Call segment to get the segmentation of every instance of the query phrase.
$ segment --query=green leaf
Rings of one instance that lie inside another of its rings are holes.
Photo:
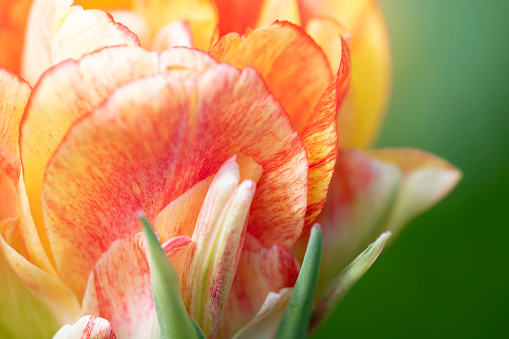
[[[321,294],[313,313],[311,325],[311,332],[318,328],[332,313],[350,289],[368,270],[378,257],[387,241],[391,235],[391,232],[385,232],[379,236],[377,240],[371,244],[359,255],[335,278],[328,283]]]
[[[196,331],[198,338],[199,339],[206,339],[206,337],[202,330],[196,321],[191,317],[189,317]]]
[[[181,297],[178,277],[172,265],[164,253],[157,238],[144,214],[140,212],[138,218],[141,222],[145,230],[150,255],[151,263],[150,267],[152,292],[158,321],[160,330],[160,335],[162,339],[184,338],[199,338],[199,337],[192,320],[188,315]]]
[[[312,229],[307,248],[300,273],[296,282],[291,298],[277,332],[275,338],[280,339],[284,339],[305,338],[308,328],[313,300],[317,284],[322,252],[322,232],[319,224],[315,224]]]

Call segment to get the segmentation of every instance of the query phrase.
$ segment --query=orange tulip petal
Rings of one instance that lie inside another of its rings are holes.
[[[219,35],[222,36],[230,32],[244,33],[247,27],[255,28],[263,5],[264,0],[238,0],[234,1],[228,0],[214,0],[219,13]]]
[[[221,336],[227,338],[233,335],[255,317],[270,292],[278,293],[282,289],[286,287],[291,287],[295,284],[299,271],[299,266],[290,251],[277,245],[267,248],[261,248],[255,251],[244,250],[241,255],[234,280],[227,301],[221,326]]]
[[[212,180],[213,176],[203,180],[166,206],[155,218],[152,223],[154,228],[160,237],[161,242],[165,242],[174,237],[179,236],[192,236],[200,210]]]
[[[0,170],[9,175],[14,180],[18,180],[20,169],[20,161],[18,141],[19,137],[19,125],[26,105],[31,92],[31,88],[29,84],[5,68],[0,65]]]
[[[80,5],[86,9],[95,9],[108,10],[115,9],[113,10],[124,9],[130,9],[132,5],[132,0],[76,0],[74,4]]]
[[[116,339],[115,334],[109,322],[105,319],[100,318],[93,316],[88,315],[81,318],[75,323],[72,325],[66,325],[59,330],[52,339],[87,339],[91,338],[96,339]]]
[[[306,228],[311,227],[316,217],[321,211],[325,202],[329,185],[334,171],[334,167],[338,150],[337,149],[338,138],[336,120],[338,111],[347,92],[350,79],[350,55],[345,41],[338,36],[337,38],[341,43],[341,59],[335,80],[331,82],[313,111],[306,127],[302,134],[302,139],[306,147],[309,162],[308,197],[308,207],[306,213]]]
[[[61,61],[68,59],[78,59],[84,55],[107,46],[124,45],[140,45],[138,37],[124,26],[115,22],[109,14],[98,10],[84,10],[79,6],[71,6],[72,1],[66,0],[36,0],[31,9],[27,29],[23,59],[23,77],[33,85],[44,71]]]
[[[256,28],[272,24],[275,20],[287,21],[300,26],[300,20],[299,9],[297,0],[264,0],[255,28]]]
[[[48,161],[74,121],[91,111],[104,100],[119,86],[132,80],[160,72],[173,69],[185,70],[190,69],[202,72],[209,67],[216,65],[214,61],[203,52],[182,48],[172,49],[158,55],[136,47],[112,47],[87,55],[79,61],[66,61],[46,72],[35,87],[21,124],[20,145],[26,188],[34,221],[43,244],[49,256],[51,252],[43,220],[40,197],[42,193],[43,179]]]
[[[45,220],[59,272],[80,295],[84,288],[83,281],[100,255],[114,240],[134,233],[140,228],[134,217],[137,210],[145,210],[150,220],[168,204],[199,182],[216,172],[223,162],[233,155],[242,152],[256,161],[264,170],[251,211],[249,229],[264,245],[279,244],[290,246],[300,234],[306,207],[307,191],[307,161],[304,147],[297,133],[293,129],[283,109],[266,88],[260,76],[252,69],[241,71],[223,63],[196,77],[180,78],[172,75],[147,77],[118,88],[101,107],[75,124],[47,167],[43,199]]]
[[[0,47],[0,65],[4,66],[17,74],[20,74],[20,67],[26,23],[31,3],[31,0],[19,0],[15,1],[9,0],[0,0]]]
[[[218,16],[217,11],[212,0],[197,0],[177,1],[155,0],[133,0],[133,9],[148,19],[154,33],[164,26],[179,20],[183,20],[188,23],[193,35],[195,46],[203,50],[208,50],[217,34]]]
[[[351,33],[350,45],[353,73],[349,92],[338,118],[338,125],[340,138],[339,143],[340,148],[366,148],[374,141],[382,122],[389,97],[392,72],[390,44],[388,31],[383,13],[377,1],[369,0],[323,0],[319,1],[311,0],[299,0],[303,22],[307,23],[310,18],[316,16],[322,16],[331,17],[345,26],[346,30]]]
[[[346,92],[350,77],[350,65],[348,48],[339,35],[335,37],[340,45],[339,56],[341,60],[336,78],[331,82],[329,63],[319,46],[300,28],[287,22],[277,22],[270,26],[262,28],[249,33],[243,38],[235,33],[225,36],[212,48],[211,53],[218,61],[231,63],[237,67],[254,66],[264,78],[268,86],[286,109],[296,129],[303,132],[303,139],[310,163],[308,209],[305,224],[310,227],[323,206],[334,165],[338,140],[336,122],[338,108]]]
[[[333,78],[326,57],[320,48],[300,27],[288,22],[276,22],[271,25],[250,32],[243,36],[236,33],[232,33],[225,36],[211,49],[210,54],[219,62],[229,63],[241,69],[250,66],[254,67],[263,77],[268,87],[280,101],[282,105],[288,113],[295,129],[300,132],[304,129],[315,106],[326,88]]]
[[[339,68],[342,60],[342,51],[345,47],[345,42],[338,37],[342,36],[346,40],[350,39],[350,34],[336,21],[330,18],[324,18],[312,18],[307,22],[306,31],[321,48],[327,57],[332,70],[335,70]]]
[[[99,260],[90,275],[81,311],[82,315],[93,314],[109,320],[116,335],[120,338],[153,338],[157,331],[157,321],[151,289],[149,264],[147,257],[145,238],[144,233],[139,233],[133,236],[120,240],[115,241]]]

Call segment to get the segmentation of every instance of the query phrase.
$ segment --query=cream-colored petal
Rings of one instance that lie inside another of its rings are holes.
[[[219,170],[211,184],[201,209],[193,235],[193,242],[190,246],[186,259],[182,276],[181,288],[183,300],[189,314],[200,326],[207,337],[214,338],[218,336],[224,308],[237,267],[243,245],[249,211],[254,194],[256,184],[251,180],[246,180],[239,184],[240,176],[239,167],[234,156],[227,161]]]
[[[405,224],[413,218],[431,207],[446,196],[457,183],[461,176],[459,171],[443,159],[423,151],[412,149],[385,149],[363,152],[356,150],[340,151],[324,209],[319,218],[323,232],[323,256],[320,274],[320,284],[324,284],[339,273],[355,256],[381,232],[391,231],[394,239]]]
[[[53,337],[53,339],[115,339],[117,338],[109,322],[105,319],[88,315],[81,318],[75,323],[72,325],[64,325]]]
[[[108,13],[97,10],[84,10],[79,6],[72,6],[72,0],[35,0],[30,12],[23,55],[22,72],[23,77],[32,84],[36,83],[42,73],[60,61],[68,59],[78,59],[84,55],[107,46],[126,45],[139,45],[139,38],[124,26],[115,22]]]
[[[181,46],[190,48],[194,46],[193,36],[189,24],[183,20],[179,20],[172,23],[162,27],[157,33],[152,42],[152,50],[161,52],[171,47]]]

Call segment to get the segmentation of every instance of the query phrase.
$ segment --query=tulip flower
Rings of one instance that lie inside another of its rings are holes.
[[[409,220],[434,205],[454,187],[460,176],[458,170],[440,158],[418,150],[364,150],[374,139],[386,105],[391,71],[388,41],[383,15],[373,1],[285,1],[103,1],[37,0],[0,4],[8,20],[1,24],[0,40],[10,47],[0,53],[0,124],[0,302],[0,332],[7,337],[104,338],[150,338],[203,335],[212,338],[281,336],[304,331],[311,317],[311,327],[317,327],[378,256],[390,234],[396,235]],[[136,215],[144,211],[145,234]],[[291,313],[292,307],[304,309],[300,318]],[[319,290],[313,310],[312,301],[316,285]],[[306,259],[300,264],[310,234]],[[320,233],[324,234],[322,253]],[[355,258],[372,241],[372,245]]]

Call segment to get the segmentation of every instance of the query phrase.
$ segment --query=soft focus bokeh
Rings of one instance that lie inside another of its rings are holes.
[[[440,155],[461,169],[465,176],[455,191],[437,207],[415,220],[385,252],[347,296],[330,321],[317,333],[316,338],[415,338],[509,338],[509,68],[509,1],[497,0],[428,0],[424,1],[394,0],[380,0],[388,19],[394,54],[394,82],[392,102],[377,147],[418,147]]]

